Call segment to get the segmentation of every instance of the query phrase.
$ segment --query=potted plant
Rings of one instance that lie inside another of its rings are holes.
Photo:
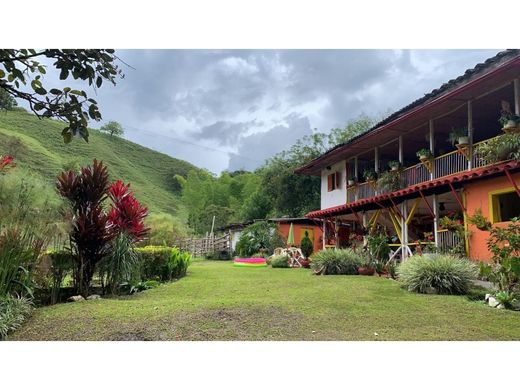
[[[364,171],[363,176],[368,182],[374,182],[377,178],[377,174],[374,169],[369,168]]]
[[[395,171],[387,171],[381,174],[378,183],[378,187],[382,190],[386,192],[391,192],[399,190],[401,187],[401,183],[399,171]]]
[[[358,267],[358,274],[361,275],[370,276],[374,275],[375,271],[375,268],[372,259],[367,255]]]
[[[489,231],[491,228],[491,223],[483,216],[482,211],[479,207],[475,212],[473,216],[468,217],[468,222],[474,225],[480,230],[485,231]]]
[[[467,127],[460,127],[462,128],[453,129],[451,133],[449,135],[448,141],[454,146],[459,145],[464,146],[469,144],[468,130]]]
[[[428,160],[432,158],[432,154],[430,150],[426,148],[422,148],[424,149],[421,149],[416,153],[419,159],[423,162]]]
[[[520,124],[520,118],[519,116],[508,111],[502,111],[499,121],[502,126],[502,129],[506,132],[511,129],[519,128]]]
[[[347,185],[350,187],[355,185],[356,183],[356,178],[354,177],[350,178],[347,181]]]
[[[393,171],[397,171],[400,167],[400,162],[396,160],[392,160],[388,162],[388,164],[389,168]]]

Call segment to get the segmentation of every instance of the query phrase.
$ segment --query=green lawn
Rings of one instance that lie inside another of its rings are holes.
[[[11,336],[10,340],[520,340],[520,313],[489,308],[484,303],[473,302],[462,296],[442,296],[413,294],[402,290],[395,281],[377,277],[355,276],[314,276],[306,269],[256,269],[234,268],[231,262],[197,261],[190,267],[188,276],[179,281],[126,298],[62,304],[38,309],[25,326]]]

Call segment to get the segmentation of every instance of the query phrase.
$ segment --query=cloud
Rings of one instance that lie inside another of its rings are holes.
[[[236,154],[231,154],[228,169],[232,171],[241,169],[252,170],[259,166],[261,162],[284,150],[289,148],[296,140],[304,136],[312,133],[309,121],[307,117],[299,116],[296,112],[284,118],[286,124],[273,127],[265,132],[252,134],[241,139]]]
[[[361,113],[377,116],[402,107],[478,63],[495,54],[498,50],[121,50],[116,53],[133,68],[123,66],[126,77],[115,86],[105,85],[92,96],[98,101],[104,120],[116,120],[124,125],[127,138],[218,173],[223,169],[256,168],[267,158],[291,144],[314,128],[324,131],[341,126]],[[52,80],[54,85],[85,86],[73,81],[59,82],[56,72],[49,71],[46,78]]]

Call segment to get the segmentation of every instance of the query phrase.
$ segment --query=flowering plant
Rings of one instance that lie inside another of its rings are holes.
[[[6,156],[0,156],[0,173],[2,173],[6,172],[10,169],[15,167],[17,165],[13,162],[15,158],[9,155],[4,155]]]

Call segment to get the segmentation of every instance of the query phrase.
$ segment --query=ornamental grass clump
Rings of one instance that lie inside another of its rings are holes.
[[[354,275],[358,274],[358,267],[366,261],[365,256],[349,248],[347,249],[328,249],[320,251],[313,256],[311,266],[315,274],[324,275]]]
[[[276,255],[271,258],[270,263],[271,267],[274,268],[289,268],[289,259],[287,255]]]
[[[0,340],[4,340],[9,333],[19,328],[25,320],[31,314],[33,307],[31,301],[25,298],[18,298],[8,295],[0,298]]]
[[[454,295],[462,295],[467,293],[472,285],[471,281],[476,278],[477,274],[476,266],[471,261],[451,255],[440,255],[418,256],[416,255],[405,261],[398,267],[397,271],[399,279],[403,287],[412,292],[425,293],[430,293]]]

